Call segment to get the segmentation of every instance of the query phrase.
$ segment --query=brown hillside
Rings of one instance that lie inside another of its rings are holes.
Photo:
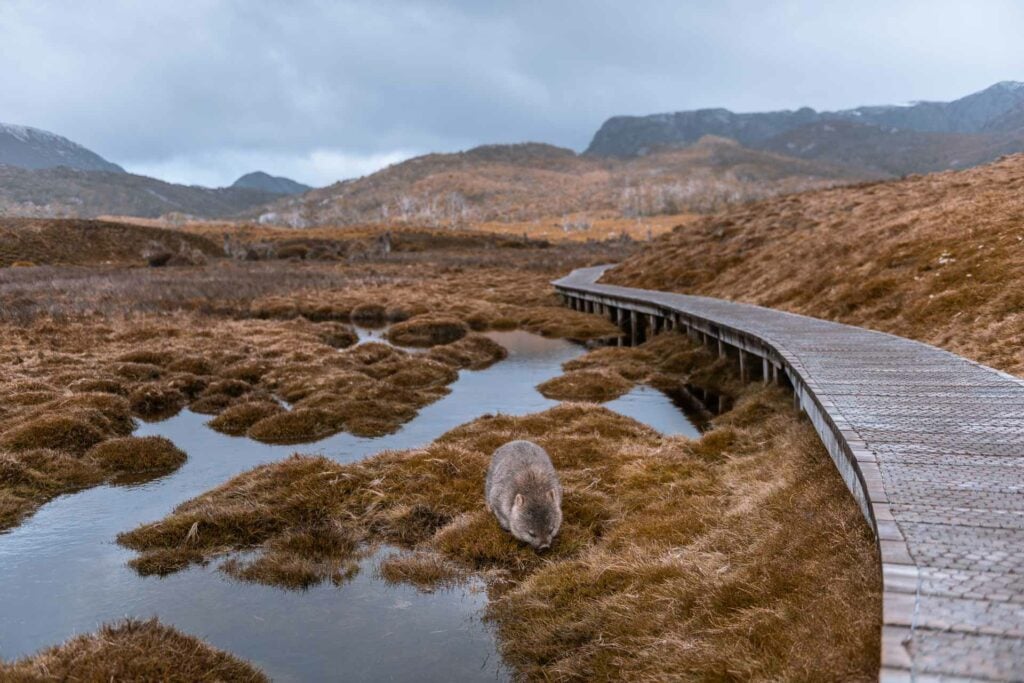
[[[613,211],[623,215],[647,215],[714,210],[726,204],[866,177],[858,173],[824,163],[747,149],[729,140],[707,137],[690,148],[664,151],[636,159],[618,160],[575,155],[571,150],[533,143],[482,147],[456,154],[432,154],[412,159],[359,179],[346,181],[277,202],[258,216],[262,222],[298,227],[326,224],[409,222],[427,225],[446,225],[493,221],[520,221],[587,211]]]
[[[0,218],[0,267],[15,265],[84,265],[108,263],[129,264],[142,264],[149,260],[167,258],[160,264],[194,263],[207,257],[223,255],[221,248],[205,237],[161,228],[84,219],[42,219]]]
[[[891,332],[931,343],[1018,375],[1024,372],[1024,155],[1015,155],[983,167],[893,181],[802,193],[748,205],[677,228],[606,275],[607,282],[735,299]]]

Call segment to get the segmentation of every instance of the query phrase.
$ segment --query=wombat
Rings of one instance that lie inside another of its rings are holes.
[[[543,448],[529,441],[517,440],[505,444],[497,449],[492,456],[485,483],[485,497],[487,509],[495,515],[501,527],[518,539],[541,551],[549,548],[562,523],[561,502],[562,492],[558,477],[549,457]]]

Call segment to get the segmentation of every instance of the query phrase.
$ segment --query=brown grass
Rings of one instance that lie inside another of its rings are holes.
[[[463,321],[449,316],[431,315],[418,315],[406,321],[397,323],[391,326],[386,333],[389,341],[398,345],[416,347],[428,347],[455,342],[462,338],[469,332],[469,328]]]
[[[538,386],[538,390],[546,397],[558,400],[571,400],[597,402],[606,402],[627,393],[633,384],[612,370],[596,369],[573,371],[547,381]]]
[[[0,267],[66,264],[104,264],[115,263],[140,266],[147,264],[147,257],[158,253],[167,255],[166,265],[189,265],[222,255],[222,250],[212,241],[200,236],[162,228],[82,219],[36,219],[0,217]]]
[[[890,182],[803,193],[739,208],[679,228],[605,276],[608,282],[734,299],[882,330],[930,343],[1017,375],[1024,375],[1024,259],[1020,258],[1024,235],[1020,227],[1024,210],[1024,155],[1016,155],[986,166]]]
[[[243,436],[255,424],[266,418],[281,414],[285,411],[283,407],[273,401],[253,401],[234,405],[225,409],[207,424],[219,432],[235,436]]]
[[[184,634],[153,619],[146,621],[128,619],[121,622],[102,626],[97,633],[78,636],[61,645],[45,649],[34,655],[8,663],[0,662],[0,679],[14,682],[57,681],[133,681],[190,683],[194,681],[215,682],[245,681],[252,682],[269,680],[259,669],[227,653],[210,646],[198,639]]]
[[[431,313],[426,319],[446,318],[445,330],[527,328],[541,333],[585,338],[616,333],[616,329],[600,317],[564,311],[547,283],[568,268],[608,259],[611,252],[629,250],[628,244],[584,244],[542,248],[517,241],[518,249],[506,249],[490,236],[420,230],[395,232],[396,250],[389,258],[337,264],[214,261],[202,266],[166,269],[124,267],[0,269],[0,452],[17,461],[18,481],[0,480],[0,530],[55,495],[117,477],[83,455],[99,442],[131,434],[134,417],[152,420],[166,418],[184,407],[210,416],[213,428],[279,443],[307,442],[343,430],[366,437],[390,433],[444,393],[462,368],[481,369],[506,356],[503,347],[475,333],[414,355],[379,343],[355,346],[356,336],[348,324],[354,311],[388,322]],[[380,228],[353,236],[342,230],[315,231],[321,239],[377,239]],[[250,236],[252,242],[286,238],[285,231],[257,231]],[[275,397],[291,402],[291,413],[278,406]]]
[[[641,382],[673,394],[681,394],[685,397],[691,387],[731,400],[743,390],[728,361],[717,357],[705,348],[675,334],[661,334],[636,347],[610,347],[600,348],[564,364],[565,373],[542,384],[537,388],[547,397],[562,400],[605,402],[621,396]]]
[[[133,474],[154,471],[172,471],[182,465],[187,459],[187,455],[166,438],[158,436],[124,437],[108,440],[94,446],[87,455],[107,471]]]
[[[165,519],[120,535],[119,542],[141,552],[132,563],[140,572],[161,574],[226,556],[222,569],[241,579],[295,588],[348,578],[360,549],[382,541],[408,550],[383,562],[378,571],[386,579],[432,588],[476,571],[488,580],[492,601],[488,613],[497,625],[504,655],[517,671],[530,678],[663,680],[667,677],[868,680],[878,675],[879,568],[871,533],[809,424],[798,419],[780,391],[753,385],[740,390],[735,407],[698,441],[663,436],[631,420],[590,404],[565,404],[535,415],[484,417],[449,432],[424,449],[380,455],[344,466],[325,458],[298,456],[254,469],[180,506]],[[499,445],[513,438],[534,439],[549,451],[565,486],[563,528],[550,552],[539,555],[510,538],[483,508],[482,486],[489,455]],[[699,353],[677,335],[662,335],[637,352],[686,364]],[[623,356],[602,349],[602,358]],[[662,359],[657,371],[672,364]]]

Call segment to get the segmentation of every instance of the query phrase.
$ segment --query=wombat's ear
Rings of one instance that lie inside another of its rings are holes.
[[[524,499],[522,495],[517,493],[514,498],[513,507],[520,507],[523,505]]]
[[[556,498],[555,491],[554,489],[550,489],[547,493],[548,497],[551,502],[554,502]]]

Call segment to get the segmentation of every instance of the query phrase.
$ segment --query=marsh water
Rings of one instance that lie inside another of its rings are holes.
[[[294,452],[320,453],[340,462],[351,462],[385,449],[402,449],[425,445],[452,428],[488,413],[528,414],[557,404],[536,392],[536,385],[561,373],[561,364],[585,352],[580,345],[517,331],[488,334],[510,351],[507,359],[483,371],[463,371],[447,396],[428,406],[396,433],[374,439],[341,434],[300,446],[274,446],[218,433],[204,426],[209,417],[186,411],[162,422],[139,425],[136,435],[164,435],[189,454],[188,460],[177,472],[146,483],[120,486],[106,485],[59,497],[16,528],[0,535],[0,658],[16,658],[127,616],[146,618],[153,616],[256,664],[277,681],[358,680],[506,680],[493,630],[481,620],[487,596],[476,581],[426,594],[410,586],[385,584],[373,571],[387,547],[363,561],[357,577],[339,587],[329,583],[298,592],[235,581],[211,566],[191,568],[164,578],[139,576],[125,564],[134,554],[114,543],[117,533],[160,519],[181,503],[256,465],[284,458]],[[696,436],[698,431],[665,394],[642,385],[606,406],[666,433]]]

